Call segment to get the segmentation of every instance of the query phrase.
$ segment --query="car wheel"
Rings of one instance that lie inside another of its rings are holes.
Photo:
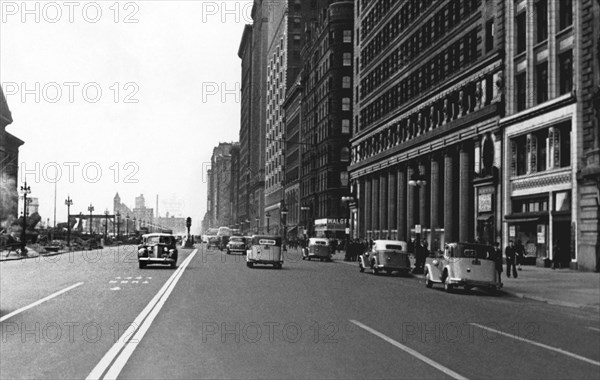
[[[360,272],[363,273],[364,271],[364,267],[361,265],[359,265]]]
[[[373,267],[372,272],[373,275],[377,275],[379,274],[379,270],[377,268]]]
[[[469,285],[465,285],[464,288],[466,292],[470,292],[473,288],[473,287]]]
[[[453,290],[453,284],[450,283],[450,280],[448,275],[447,274],[444,280],[444,290],[449,293],[451,293]]]
[[[228,255],[230,255],[231,254],[230,250],[227,250],[226,253]]]
[[[176,262],[172,262],[170,265],[171,268],[174,269],[178,266],[177,265]]]
[[[253,263],[249,262],[247,262],[247,267],[252,268],[253,268]]]
[[[146,267],[146,263],[145,263],[141,261],[139,261],[139,267],[140,269],[144,269]]]
[[[427,288],[432,288],[433,284],[433,283],[430,278],[430,276],[428,272],[426,272],[425,277],[425,283]]]

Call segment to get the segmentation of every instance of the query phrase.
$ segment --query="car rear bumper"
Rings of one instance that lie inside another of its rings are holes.
[[[251,263],[262,264],[283,264],[283,260],[270,260],[252,259],[247,259],[247,262]]]
[[[458,285],[478,287],[497,288],[501,287],[499,286],[501,285],[494,281],[489,281],[475,280],[459,278],[450,278],[449,282],[454,285]]]
[[[176,261],[175,259],[170,257],[160,258],[139,257],[138,259],[140,262],[151,263],[149,264],[155,263],[159,263],[166,264],[175,263]]]

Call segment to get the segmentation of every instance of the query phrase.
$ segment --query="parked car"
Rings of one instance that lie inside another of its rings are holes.
[[[427,257],[425,267],[425,282],[427,287],[431,288],[434,283],[443,283],[446,291],[450,292],[457,286],[463,286],[467,291],[474,287],[480,287],[495,290],[499,289],[501,286],[496,270],[495,253],[493,247],[488,245],[468,243],[447,243],[442,256]]]
[[[138,258],[139,268],[144,268],[149,264],[166,264],[172,266],[170,267],[175,269],[178,257],[178,251],[176,245],[176,237],[170,234],[158,233],[153,233],[151,234],[146,234],[142,236],[142,242],[138,247]]]
[[[378,274],[381,270],[390,274],[395,271],[404,273],[408,273],[411,267],[407,243],[403,241],[391,240],[375,240],[371,249],[367,251],[359,257],[359,268],[362,273],[366,268],[370,268],[373,274]]]
[[[229,238],[229,241],[226,246],[226,252],[227,254],[236,253],[240,253],[243,255],[247,254],[246,253],[247,247],[247,242],[244,236],[233,236]]]

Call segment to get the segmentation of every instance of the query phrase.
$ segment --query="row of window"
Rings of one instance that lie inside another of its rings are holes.
[[[408,65],[420,54],[454,29],[460,22],[451,23],[445,18],[449,8],[453,7],[452,2],[437,12],[433,17],[423,24],[420,28],[401,44],[389,55],[373,70],[361,80],[360,95],[361,99],[367,96],[378,88],[380,84],[384,82],[400,70]],[[479,8],[473,7],[471,8],[465,8],[462,17],[463,19],[468,17]],[[366,55],[361,55],[361,59],[365,56]]]
[[[562,95],[571,92],[573,87],[573,64],[572,49],[558,55],[556,76],[557,74],[557,80],[552,82],[557,86],[556,91],[557,95]],[[535,95],[531,101],[540,104],[549,100],[549,87],[552,83],[549,81],[548,66],[548,61],[544,61],[537,64],[535,68],[535,80],[534,85],[535,91]],[[515,102],[517,111],[524,111],[528,106],[528,100],[527,72],[523,71],[515,76],[515,85],[516,91]]]
[[[405,3],[376,35],[361,51],[361,68],[368,64],[378,55],[390,45],[390,43],[405,31],[415,19],[422,15],[434,2],[434,0],[421,0],[419,1],[410,1]],[[377,24],[369,22],[364,25],[369,30]],[[367,34],[363,31],[362,36],[363,40],[366,38]],[[481,0],[461,0],[466,2],[479,1]],[[454,0],[451,4],[455,3]]]
[[[410,75],[398,83],[374,101],[361,110],[360,129],[363,130],[398,108],[410,99],[414,98],[442,80],[447,79],[453,74],[476,61],[481,52],[478,50],[477,29],[476,27],[446,49],[433,57]]]
[[[545,212],[549,211],[549,196],[533,196],[535,197],[514,198],[511,200],[513,213],[526,213]],[[571,210],[571,191],[560,191],[552,193],[553,204],[552,211],[560,212],[569,211]]]
[[[535,19],[535,39],[536,43],[540,43],[548,39],[548,27],[549,23],[558,24],[558,31],[562,31],[572,25],[573,21],[573,5],[572,0],[559,0],[557,4],[558,8],[555,17],[547,17],[555,15],[550,14],[548,6],[548,0],[537,0],[534,5]],[[516,55],[525,51],[527,46],[527,17],[526,6],[523,9],[518,11],[515,17],[515,31]]]
[[[570,149],[571,141],[571,122],[569,121],[555,126],[538,130],[534,132],[511,138],[511,172],[512,176],[517,176],[559,168],[568,167],[571,165]]]

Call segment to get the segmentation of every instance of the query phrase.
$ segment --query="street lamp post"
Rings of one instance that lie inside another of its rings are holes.
[[[346,260],[350,260],[350,258],[348,250],[349,245],[350,229],[350,221],[351,217],[350,208],[350,203],[354,202],[354,197],[352,196],[344,196],[343,195],[342,200],[347,205],[348,211],[348,216],[346,224],[345,242]]]
[[[90,207],[89,205],[88,210],[90,213],[90,226],[89,230],[91,236],[93,233],[92,229],[93,215],[94,208],[92,204],[90,202]]]
[[[423,273],[425,262],[425,258],[421,256],[421,248],[417,248],[421,246],[421,229],[424,227],[419,225],[419,229],[416,228],[416,224],[415,227],[415,243],[413,247],[414,252],[413,253],[415,256],[417,261],[415,265],[415,269],[414,273]],[[418,172],[413,174],[408,182],[409,186],[415,187],[418,189],[427,185],[427,180],[426,182],[425,176]],[[423,201],[420,197],[418,203]]]
[[[285,250],[286,249],[287,231],[287,218],[288,210],[284,204],[280,212],[281,214],[281,219],[283,227],[283,237],[282,241],[284,249]]]
[[[104,238],[106,241],[107,237],[107,232],[108,222],[109,210],[107,209],[106,208],[104,213],[105,215],[105,219],[104,228],[105,226],[104,234]]]
[[[134,215],[133,221],[133,225],[134,235],[137,231],[137,219]]]
[[[70,237],[71,233],[70,216],[70,207],[73,203],[73,202],[69,195],[68,197],[65,201],[65,206],[66,204],[68,209],[67,228],[67,247],[70,247]]]
[[[28,212],[28,202],[27,195],[31,193],[31,188],[24,181],[24,185],[20,187],[21,192],[23,195],[24,202],[23,211],[23,222],[21,234],[21,255],[27,255],[26,242],[26,226],[27,228],[26,220]]]
[[[128,229],[130,217],[128,213],[125,218],[126,220],[126,238],[128,238]]]
[[[270,219],[271,215],[269,211],[267,211],[265,215],[267,220],[267,234],[271,233],[270,232],[270,225],[269,227]]]
[[[310,207],[308,206],[303,206],[305,205],[301,206],[301,211],[303,212],[304,220],[304,232],[303,230],[304,239],[305,241],[308,237],[308,229],[307,214],[310,209]]]
[[[256,233],[258,236],[259,232],[259,225],[260,219],[259,217],[255,217],[256,223]],[[250,222],[249,220],[248,222]]]
[[[117,230],[116,237],[117,241],[119,239],[120,231],[120,227],[121,219],[120,221],[121,215],[119,211],[117,211],[116,218],[116,226]]]

